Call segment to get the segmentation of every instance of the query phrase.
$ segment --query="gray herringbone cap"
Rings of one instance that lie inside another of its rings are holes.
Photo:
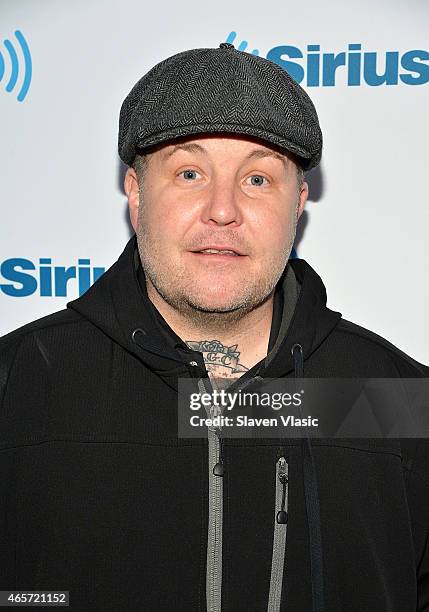
[[[322,149],[322,135],[315,107],[305,90],[281,67],[267,59],[237,50],[230,43],[221,43],[220,48],[203,48],[184,51],[167,58],[156,65],[137,82],[123,102],[120,112],[118,146],[120,157],[125,164],[132,165],[137,149],[141,149],[180,137],[208,133],[230,133],[253,136],[297,155],[303,168],[307,170],[315,167],[320,161]]]

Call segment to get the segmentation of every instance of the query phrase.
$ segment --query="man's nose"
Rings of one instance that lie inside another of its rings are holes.
[[[240,192],[234,180],[219,177],[213,181],[211,187],[207,192],[207,199],[202,214],[202,218],[203,222],[208,223],[213,222],[219,225],[227,225],[232,223],[237,224],[241,224],[242,220],[242,213],[239,201],[240,199]]]

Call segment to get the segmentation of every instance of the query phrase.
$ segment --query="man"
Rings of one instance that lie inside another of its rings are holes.
[[[407,612],[429,610],[429,452],[425,439],[226,439],[210,426],[204,438],[181,438],[176,434],[179,379],[192,379],[202,393],[220,384],[239,390],[265,378],[428,377],[429,370],[372,332],[347,321],[326,307],[326,289],[316,272],[302,259],[289,260],[297,223],[309,192],[302,173],[320,163],[322,138],[315,108],[302,88],[277,65],[223,43],[217,48],[186,51],[160,62],[136,84],[121,107],[118,153],[129,167],[124,184],[135,234],[116,263],[81,297],[67,304],[67,308],[13,331],[0,341],[1,402],[0,588],[4,590],[68,590],[72,610],[143,610]]]

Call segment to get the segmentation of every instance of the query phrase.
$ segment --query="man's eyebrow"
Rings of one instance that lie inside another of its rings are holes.
[[[202,146],[196,143],[182,143],[174,146],[172,150],[163,153],[163,159],[165,160],[172,156],[176,151],[180,149],[194,153],[198,153],[198,152],[206,154],[208,152]]]
[[[288,158],[285,156],[270,149],[263,149],[259,148],[261,149],[256,149],[250,152],[246,159],[259,159],[265,157],[273,157],[280,160],[287,169]]]
[[[280,160],[283,164],[285,168],[287,168],[288,162],[288,158],[284,155],[282,155],[273,150],[266,148],[259,148],[253,150],[246,156],[245,160],[254,159],[260,159],[266,157],[273,157]],[[165,160],[172,156],[177,150],[183,150],[187,151],[191,153],[198,153],[207,154],[207,150],[199,144],[195,143],[182,143],[175,145],[173,149],[163,154],[163,159]]]

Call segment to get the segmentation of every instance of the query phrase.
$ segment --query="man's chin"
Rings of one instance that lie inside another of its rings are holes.
[[[236,310],[245,305],[238,302],[233,302],[198,300],[187,300],[190,307],[201,312],[211,313],[231,312]]]
[[[231,312],[247,306],[247,301],[244,295],[237,295],[236,293],[216,295],[207,290],[207,292],[198,294],[191,294],[187,296],[185,300],[190,307],[202,312],[211,313]]]

